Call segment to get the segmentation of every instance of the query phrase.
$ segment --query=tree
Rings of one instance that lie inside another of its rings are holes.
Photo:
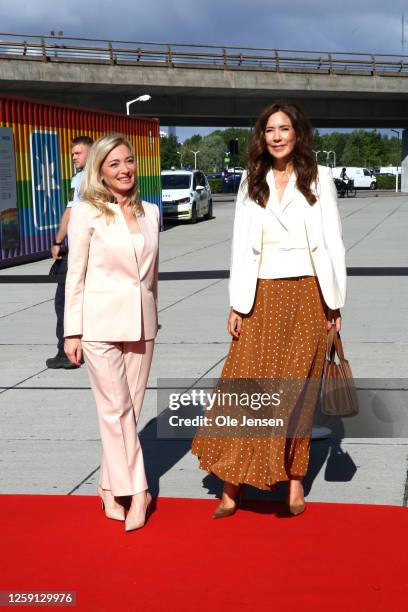
[[[173,135],[161,137],[160,141],[160,145],[161,169],[169,169],[174,166],[175,167],[179,167],[180,163],[180,159],[177,153],[179,148],[178,139]]]
[[[348,132],[333,131],[322,135],[315,129],[313,149],[320,152],[318,158],[318,163],[325,165],[327,161],[326,156],[322,151],[335,151],[337,166],[375,167],[376,166],[401,165],[401,143],[397,137],[382,134],[376,130],[359,130]],[[251,134],[250,129],[238,128],[230,128],[222,130],[216,130],[207,136],[203,137],[197,134],[186,140],[180,148],[177,143],[177,139],[173,136],[161,139],[162,157],[162,168],[180,167],[181,165],[194,168],[194,156],[191,151],[200,151],[197,157],[197,166],[207,173],[222,169],[224,156],[228,150],[230,140],[238,138],[239,154],[237,160],[231,160],[230,165],[234,163],[239,166],[245,166],[245,153]],[[181,155],[177,155],[177,147]],[[334,157],[330,156],[330,162]]]
[[[397,137],[393,136],[391,137],[385,136],[383,141],[384,147],[384,155],[383,159],[382,166],[387,166],[391,165],[394,166],[401,166],[402,154],[402,146],[400,141]]]
[[[231,160],[230,165],[232,165],[234,161],[236,166],[245,166],[245,156],[247,147],[251,136],[251,132],[249,129],[241,128],[229,128],[222,130],[217,130],[212,133],[221,136],[224,142],[225,152],[229,151],[229,146],[230,140],[237,138],[238,140],[238,156],[236,160]]]
[[[188,167],[194,167],[194,154],[190,151],[196,151],[201,150],[201,143],[204,138],[200,135],[197,134],[185,140],[180,149],[181,155],[181,165]]]
[[[223,138],[215,133],[213,133],[203,138],[200,144],[200,152],[197,157],[197,165],[203,172],[208,173],[214,172],[222,167],[225,151],[225,144]]]

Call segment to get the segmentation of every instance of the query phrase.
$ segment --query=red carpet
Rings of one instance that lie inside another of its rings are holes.
[[[355,612],[394,611],[407,609],[407,553],[408,513],[405,507],[310,503],[305,514],[292,518],[284,513],[282,505],[265,502],[249,502],[233,517],[216,521],[209,518],[216,504],[215,500],[178,499],[160,498],[145,528],[126,535],[123,523],[106,519],[100,509],[99,500],[93,497],[57,496],[1,495],[0,499],[1,537],[0,590],[49,591],[76,591],[78,601],[74,609],[96,611],[154,611],[166,608],[182,612],[189,610],[276,610],[306,612],[319,610]]]

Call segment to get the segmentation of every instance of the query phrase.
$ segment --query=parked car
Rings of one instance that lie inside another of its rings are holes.
[[[212,218],[212,199],[211,190],[207,179],[201,171],[197,170],[190,171],[182,170],[166,170],[161,172],[163,215],[164,219],[187,219],[192,223],[196,223],[199,217],[204,217],[208,219]]]
[[[207,177],[207,179],[216,180],[221,180],[224,178],[225,174],[226,173],[220,172],[216,173],[214,173],[206,175]]]
[[[239,167],[232,167],[227,169],[227,172],[231,174],[236,173],[234,174],[239,174],[241,175],[244,171],[244,169],[245,168],[237,166]]]
[[[237,193],[240,182],[241,182],[242,174],[229,174],[224,176],[222,183],[222,192],[227,193]]]
[[[377,176],[377,175],[386,176],[392,176],[401,175],[401,167],[392,166],[388,166],[386,167],[377,167],[373,168],[373,174]]]
[[[366,168],[350,167],[345,167],[347,178],[354,180],[354,187],[357,189],[365,189],[363,188],[374,190],[376,189],[376,180],[377,180],[372,171]],[[344,166],[340,166],[332,169],[333,178],[341,178],[340,175],[342,170]]]

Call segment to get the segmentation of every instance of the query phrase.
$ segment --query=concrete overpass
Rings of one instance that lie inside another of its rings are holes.
[[[149,104],[137,106],[137,113],[159,117],[162,123],[168,125],[249,126],[263,107],[279,96],[300,101],[316,127],[408,127],[408,57],[350,53],[308,52],[188,45],[170,45],[124,41],[115,41],[0,34],[0,87],[2,92],[124,113],[125,101],[147,92],[153,97]]]
[[[138,114],[158,117],[164,125],[225,126],[251,126],[262,108],[277,98],[288,98],[301,103],[315,127],[347,128],[357,127],[374,128],[405,128],[408,124],[408,56],[244,48],[87,39],[4,34],[0,34],[0,89],[4,93],[124,113],[126,101],[148,92],[152,97],[150,103],[131,109]],[[402,141],[402,189],[408,192],[408,132],[404,129]]]

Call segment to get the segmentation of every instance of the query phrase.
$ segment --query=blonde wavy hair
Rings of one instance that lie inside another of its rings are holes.
[[[112,150],[121,145],[125,145],[130,151],[133,157],[134,154],[132,145],[124,135],[115,133],[97,139],[90,149],[81,185],[81,195],[83,199],[99,210],[108,222],[115,219],[115,214],[108,204],[114,202],[114,197],[112,193],[105,185],[101,177],[101,168],[106,158]],[[134,216],[144,215],[142,202],[140,196],[138,184],[135,175],[135,182],[133,187],[129,194],[129,202],[132,208]]]

